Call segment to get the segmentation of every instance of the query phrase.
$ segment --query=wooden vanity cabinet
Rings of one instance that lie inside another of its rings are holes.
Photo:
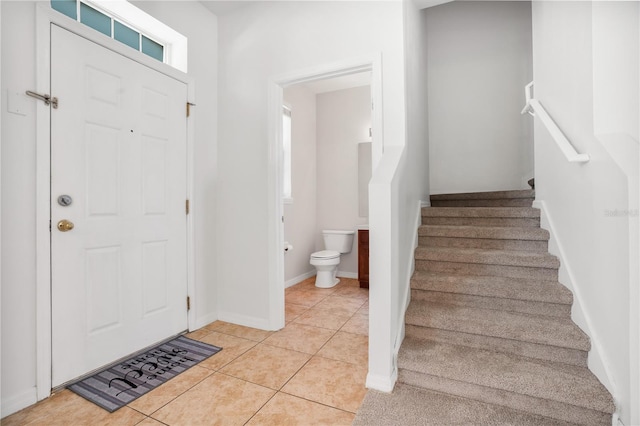
[[[369,230],[364,230],[360,229],[362,230],[358,230],[358,276],[359,284],[360,288],[369,288]]]

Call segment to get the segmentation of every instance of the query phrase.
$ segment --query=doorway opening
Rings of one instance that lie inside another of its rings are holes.
[[[283,131],[282,108],[286,103],[284,97],[284,90],[304,84],[308,88],[334,84],[360,78],[364,73],[370,84],[371,113],[370,117],[371,137],[371,168],[373,169],[380,159],[383,151],[382,126],[382,94],[381,61],[380,55],[374,55],[369,57],[327,65],[271,79],[269,86],[269,152],[274,161],[270,162],[269,173],[270,202],[269,211],[270,222],[269,235],[271,248],[269,263],[271,267],[269,279],[269,327],[275,330],[284,327],[285,251],[285,211],[283,201],[283,178],[284,156],[282,143]],[[365,128],[361,140],[368,142],[369,129]],[[296,111],[292,109],[292,120],[295,120]],[[295,206],[295,193],[293,200]]]

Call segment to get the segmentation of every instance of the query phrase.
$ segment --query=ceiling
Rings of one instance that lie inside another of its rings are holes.
[[[218,16],[223,15],[235,10],[246,6],[256,2],[257,1],[241,0],[199,0],[203,5],[211,11]]]
[[[235,10],[257,2],[259,2],[254,0],[199,0],[202,4],[218,16],[223,15]],[[453,1],[454,0],[413,0],[419,9],[426,8]]]

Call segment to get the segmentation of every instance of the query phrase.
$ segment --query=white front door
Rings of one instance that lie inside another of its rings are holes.
[[[150,345],[187,329],[187,293],[186,220],[185,203],[187,191],[186,120],[187,85],[53,24],[51,28],[51,90],[59,100],[59,108],[51,110],[51,244],[52,286],[52,386],[57,386]],[[73,224],[73,229],[59,229],[58,223],[65,220]]]

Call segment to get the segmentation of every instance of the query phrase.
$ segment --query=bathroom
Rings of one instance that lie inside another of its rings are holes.
[[[368,221],[368,182],[371,176],[371,110],[370,73],[360,73],[331,79],[293,85],[284,89],[284,106],[291,111],[291,187],[290,196],[284,198],[284,236],[289,248],[284,256],[285,287],[289,287],[316,274],[316,268],[310,264],[311,254],[325,249],[322,234],[322,230],[338,230],[355,231],[351,251],[341,255],[336,277],[358,278],[357,230],[366,228]],[[285,170],[287,164],[285,151]]]

